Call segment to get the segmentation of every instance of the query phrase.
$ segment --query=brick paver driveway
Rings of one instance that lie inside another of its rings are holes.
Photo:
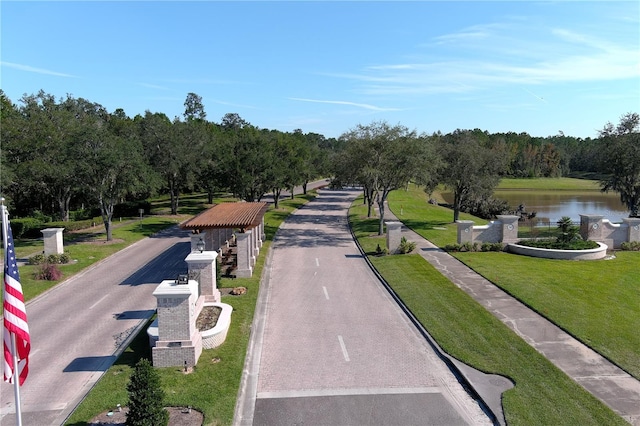
[[[263,425],[288,424],[360,425],[377,424],[410,425],[427,424],[491,424],[476,402],[470,397],[380,284],[359,253],[347,227],[347,208],[359,192],[322,190],[319,197],[289,217],[278,232],[267,268],[268,279],[261,295],[263,306],[262,324],[256,328],[257,343],[252,351],[251,369],[256,372],[257,380],[247,379],[250,395],[236,415],[236,423]]]

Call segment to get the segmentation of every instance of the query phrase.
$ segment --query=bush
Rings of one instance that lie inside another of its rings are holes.
[[[385,246],[385,248],[381,248],[380,244],[378,244],[376,248],[376,250],[375,254],[378,256],[386,256],[388,253],[388,251]]]
[[[640,251],[640,241],[633,241],[631,242],[623,242],[621,245],[621,250],[630,251]]]
[[[472,244],[469,242],[461,244],[450,244],[445,246],[444,250],[448,252],[487,252],[491,251],[496,252],[503,251],[504,247],[502,243],[499,242],[495,243],[484,242],[484,243],[475,242]]]
[[[539,248],[562,250],[580,250],[593,249],[599,247],[596,241],[584,240],[578,239],[567,243],[556,240],[523,240],[518,242],[517,244],[530,247]]]
[[[10,221],[14,238],[38,238],[42,236],[40,230],[45,228],[44,222],[38,219],[34,218],[17,218]]]
[[[164,392],[160,385],[160,377],[158,373],[147,359],[142,358],[136,365],[129,382],[127,386],[127,390],[129,395],[129,411],[127,414],[126,424],[129,426],[167,426],[169,419],[169,414],[164,408]]]
[[[397,251],[401,254],[405,254],[410,253],[416,248],[416,243],[414,242],[409,242],[405,237],[401,237],[401,241],[399,246]]]
[[[35,275],[35,279],[39,280],[56,281],[60,280],[63,275],[59,269],[56,264],[45,263],[40,266],[39,271]]]
[[[36,254],[38,255],[31,256],[28,260],[28,264],[31,265],[39,265],[45,262],[45,258],[44,254]]]

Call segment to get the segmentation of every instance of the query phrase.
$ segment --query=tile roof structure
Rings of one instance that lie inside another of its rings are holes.
[[[268,203],[264,202],[228,202],[218,204],[204,211],[190,219],[181,225],[182,229],[198,230],[203,229],[228,228],[237,228],[250,229],[260,225],[263,217],[268,208]]]

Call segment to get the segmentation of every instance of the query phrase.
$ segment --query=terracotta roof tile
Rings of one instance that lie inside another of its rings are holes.
[[[260,224],[265,212],[268,208],[268,203],[264,202],[230,202],[218,204],[204,211],[182,224],[180,228],[187,229],[235,228],[245,228],[250,229]]]

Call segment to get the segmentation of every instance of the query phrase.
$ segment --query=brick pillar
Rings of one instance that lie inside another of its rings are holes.
[[[502,233],[500,242],[508,244],[518,242],[518,223],[519,217],[514,215],[497,215],[498,220],[502,223],[501,230]]]
[[[251,237],[249,232],[243,233],[236,233],[237,253],[237,264],[236,277],[251,277],[252,273],[251,255],[250,248],[250,243]]]
[[[64,228],[48,228],[40,230],[42,231],[44,242],[44,255],[56,254],[60,254],[64,253],[63,239],[63,235],[62,235]]]
[[[580,214],[580,233],[581,237],[585,240],[590,240],[600,242],[603,240],[602,232],[603,228],[602,223],[604,215],[584,215]]]
[[[623,218],[623,223],[627,224],[628,228],[627,241],[630,242],[636,241],[640,241],[640,218]]]
[[[219,254],[215,251],[205,251],[201,253],[198,251],[189,254],[184,260],[188,265],[189,278],[198,282],[198,296],[204,296],[206,302],[220,302],[221,297],[220,292],[217,288],[216,275],[216,268],[217,264],[216,259]]]
[[[456,220],[457,228],[457,243],[462,244],[468,242],[473,243],[473,228],[474,222],[467,220]]]
[[[387,231],[386,234],[386,238],[387,248],[390,254],[398,253],[398,248],[401,242],[401,229],[402,223],[397,221],[389,221],[384,223]]]
[[[187,284],[179,284],[174,280],[166,280],[161,282],[153,293],[157,301],[158,340],[152,350],[153,365],[157,367],[180,366],[195,366],[202,351],[202,341],[199,333],[195,325],[198,313],[196,308],[197,300],[197,281],[189,280]]]

